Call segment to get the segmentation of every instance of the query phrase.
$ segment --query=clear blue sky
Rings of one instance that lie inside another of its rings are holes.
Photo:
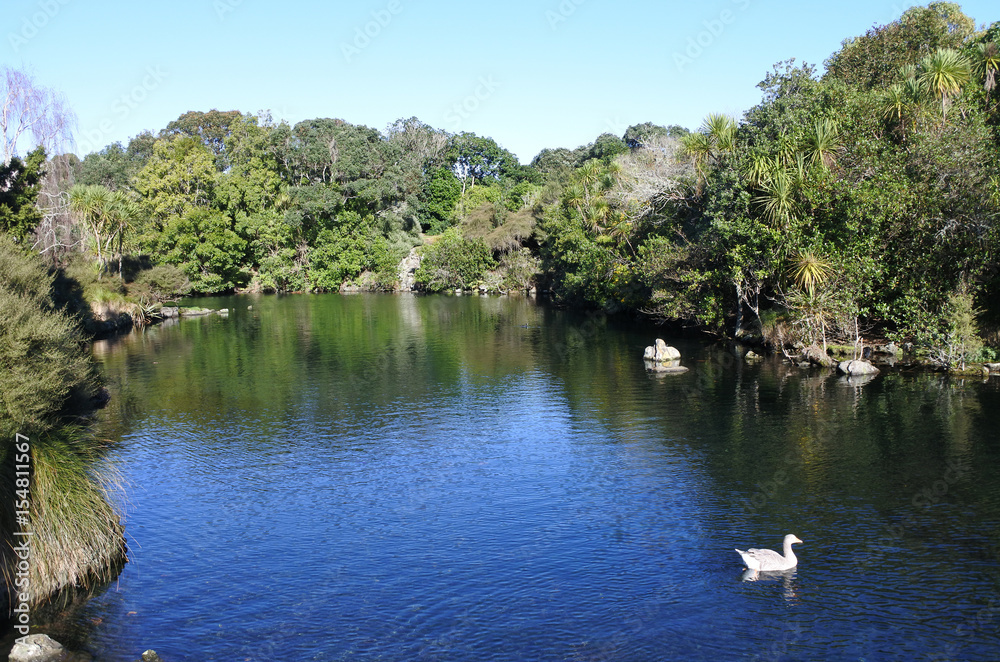
[[[819,65],[847,38],[897,18],[911,4],[870,0],[823,3],[729,0],[696,3],[637,0],[505,0],[501,2],[469,2],[453,0],[285,0],[197,0],[93,2],[82,0],[6,0],[0,25],[0,64],[28,69],[40,84],[62,91],[78,116],[76,152],[81,155],[149,129],[155,133],[187,110],[271,110],[274,117],[293,123],[309,118],[336,117],[382,130],[395,119],[415,116],[434,127],[489,136],[527,162],[544,147],[577,147],[608,131],[620,136],[629,125],[646,121],[696,128],[708,112],[725,112],[738,116],[760,100],[756,85],[775,62],[791,58]],[[979,24],[1000,20],[995,0],[960,3]]]

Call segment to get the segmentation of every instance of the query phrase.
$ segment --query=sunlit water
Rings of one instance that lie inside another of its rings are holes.
[[[865,386],[773,362],[747,366],[720,346],[669,338],[683,353],[688,374],[652,377],[643,370],[642,351],[658,335],[655,328],[553,310],[524,299],[334,295],[216,299],[206,305],[235,309],[229,316],[184,320],[94,348],[115,397],[102,416],[101,433],[116,444],[109,458],[128,482],[126,516],[132,559],[116,581],[55,629],[100,660],[130,662],[151,647],[169,662],[215,660],[992,660],[1000,658],[1000,390],[998,380],[961,383],[934,375],[884,374]],[[776,547],[789,531],[802,538],[797,571],[745,582],[736,547]]]

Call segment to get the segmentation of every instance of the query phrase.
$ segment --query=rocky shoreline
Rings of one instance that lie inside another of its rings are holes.
[[[93,656],[86,652],[80,651],[76,652],[70,651],[57,641],[45,634],[32,634],[17,639],[8,658],[8,662],[94,662]],[[153,650],[146,650],[135,662],[166,662]]]

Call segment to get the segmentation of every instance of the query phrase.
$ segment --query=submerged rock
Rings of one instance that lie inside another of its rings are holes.
[[[672,374],[682,374],[688,372],[688,368],[680,365],[680,361],[676,360],[667,362],[661,362],[649,360],[644,360],[645,367],[648,372],[653,373],[658,376]]]

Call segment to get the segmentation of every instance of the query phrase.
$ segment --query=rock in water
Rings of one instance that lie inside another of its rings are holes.
[[[817,365],[823,367],[832,367],[834,363],[833,359],[829,356],[819,346],[814,344],[804,349],[801,354],[801,358],[812,365]]]
[[[88,653],[73,653],[69,651],[58,642],[43,634],[36,634],[18,638],[8,658],[9,662],[90,662],[92,658]]]
[[[678,360],[682,357],[677,349],[667,345],[662,339],[656,339],[654,346],[649,346],[645,348],[644,355],[644,360],[664,363]]]
[[[866,360],[851,360],[838,363],[837,370],[843,374],[854,376],[869,375],[874,375],[879,373],[879,369]]]

